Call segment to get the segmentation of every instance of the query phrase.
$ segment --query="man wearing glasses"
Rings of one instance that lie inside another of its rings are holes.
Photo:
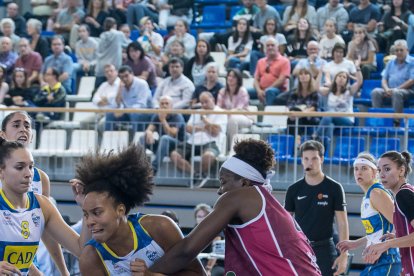
[[[43,62],[41,57],[39,53],[35,52],[31,49],[29,40],[25,38],[21,38],[18,45],[20,54],[15,63],[15,68],[24,68],[27,74],[28,79],[27,80],[29,86],[35,83],[39,83],[39,73],[41,70]]]
[[[265,57],[259,60],[256,68],[254,85],[255,91],[254,93],[250,93],[250,98],[255,99],[257,98],[266,105],[286,105],[288,87],[291,68],[289,60],[280,54],[277,41],[272,37],[265,42]]]
[[[394,43],[396,54],[396,58],[388,63],[382,75],[382,88],[377,88],[372,91],[371,98],[373,107],[378,108],[383,107],[383,102],[384,98],[391,98],[392,107],[396,113],[403,113],[404,103],[406,101],[414,98],[414,58],[410,56],[409,57],[407,43],[405,40],[396,40]],[[394,126],[399,126],[401,121],[397,118],[394,122]]]

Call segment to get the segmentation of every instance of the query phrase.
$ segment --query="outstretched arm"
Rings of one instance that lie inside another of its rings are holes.
[[[225,227],[230,222],[232,218],[238,215],[239,210],[239,200],[228,193],[227,193],[219,198],[213,210],[190,234],[180,241],[176,243],[173,247],[150,268],[151,271],[167,274],[176,272],[182,269],[202,251]]]

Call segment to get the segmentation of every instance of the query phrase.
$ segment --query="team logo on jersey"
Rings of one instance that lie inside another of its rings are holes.
[[[40,225],[40,216],[36,215],[37,214],[32,213],[32,220],[36,227],[39,227]]]
[[[113,267],[115,274],[129,273],[132,272],[128,269],[123,266],[122,262],[116,262],[118,263],[113,262]]]
[[[8,211],[4,211],[3,214],[4,219],[3,223],[6,225],[10,225],[9,226],[13,225],[12,216],[12,214]]]
[[[329,197],[327,194],[325,194],[319,193],[317,196],[317,197],[319,200],[326,199]]]
[[[146,254],[147,258],[153,262],[154,262],[158,259],[160,258],[160,257],[156,251],[151,251],[147,250],[145,254]]]

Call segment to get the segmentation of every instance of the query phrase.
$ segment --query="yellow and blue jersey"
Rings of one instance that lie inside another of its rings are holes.
[[[0,260],[5,261],[17,267],[22,273],[22,275],[27,275],[36,253],[45,225],[45,220],[39,203],[33,192],[27,192],[28,200],[26,208],[22,209],[16,209],[5,196],[4,192],[0,188]]]
[[[128,215],[128,223],[132,231],[134,244],[133,245],[133,250],[125,256],[119,256],[114,252],[104,243],[99,243],[95,240],[91,240],[86,244],[93,246],[96,250],[103,263],[108,275],[127,276],[131,275],[130,266],[130,262],[138,258],[144,260],[148,268],[159,258],[164,255],[164,251],[151,237],[143,227],[140,222],[145,215],[138,213],[137,214]]]
[[[35,167],[32,181],[31,185],[29,189],[29,191],[33,191],[36,194],[42,194],[42,181],[41,176],[39,172],[39,169]],[[2,184],[0,180],[0,189],[2,188]]]

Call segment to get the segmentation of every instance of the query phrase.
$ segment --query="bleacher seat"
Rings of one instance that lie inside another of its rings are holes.
[[[89,152],[90,151],[94,152],[96,150],[97,142],[97,138],[96,134],[94,130],[73,130],[71,135],[71,139],[70,144],[68,149],[63,151],[59,153],[60,156],[65,157],[80,157]]]
[[[376,138],[372,138],[370,145],[369,152],[375,156],[377,158],[378,158],[384,153],[391,150],[400,151],[400,139],[398,138],[382,138],[374,137]]]
[[[130,38],[132,41],[136,41],[140,35],[140,34],[139,30],[133,29],[132,31],[131,29]]]
[[[66,130],[52,129],[44,129],[41,131],[40,142],[39,147],[32,151],[34,157],[49,157],[54,156],[58,153],[62,152],[66,149],[66,145],[67,137]]]
[[[384,57],[384,53],[376,53],[377,70],[375,72],[371,72],[370,77],[372,79],[380,79],[382,78],[381,74],[384,68],[384,60],[383,62]]]
[[[232,6],[230,9],[230,20],[232,20],[235,15],[242,7],[243,6],[238,5],[236,6]]]
[[[74,112],[73,118],[72,121],[66,120],[53,121],[47,126],[48,128],[65,129],[78,129],[84,127],[89,128],[90,126],[89,125],[94,122],[94,116],[97,114],[93,112]],[[75,108],[84,109],[97,109],[96,105],[95,105],[91,102],[78,102],[75,104]]]
[[[222,52],[211,52],[210,54],[216,63],[218,64],[219,68],[219,76],[226,76],[226,70],[225,65],[226,57],[226,53]]]
[[[350,165],[355,159],[359,153],[365,150],[365,137],[337,137],[335,142],[335,146],[333,156],[330,158],[325,158],[327,164],[331,163],[338,165],[344,164],[345,165]]]
[[[263,118],[262,122],[259,122],[252,126],[251,131],[253,133],[280,133],[286,130],[287,126],[287,116],[285,115],[264,115]],[[287,107],[285,106],[265,106],[264,111],[267,112],[287,112]]]
[[[116,152],[117,151],[121,148],[127,146],[128,146],[129,135],[127,131],[104,131],[103,134],[102,140],[100,146],[100,150],[102,151],[106,151],[108,152],[112,150]]]
[[[202,11],[202,18],[201,22],[197,23],[193,23],[190,28],[203,29],[210,29],[223,28],[227,28],[231,27],[231,23],[226,21],[226,6],[224,5],[211,5],[207,6],[203,6]]]
[[[91,101],[93,90],[94,92],[96,77],[94,76],[85,76],[81,78],[78,90],[76,95],[68,95],[66,96],[66,100],[70,102],[87,102]]]
[[[292,135],[287,135],[281,134],[279,135],[269,135],[268,139],[268,143],[272,146],[275,155],[275,159],[280,162],[292,157],[294,153],[294,136]]]
[[[373,118],[369,117],[365,118],[365,122],[364,126],[360,129],[355,129],[353,133],[361,135],[382,136],[390,136],[401,135],[404,131],[404,129],[400,127],[393,127],[393,118]],[[394,110],[391,108],[369,108],[367,112],[374,113],[394,113]]]
[[[376,80],[370,79],[372,80],[364,80],[362,86],[361,90],[361,94],[359,98],[354,98],[354,105],[359,104],[367,106],[371,106],[372,105],[371,94],[373,89],[377,88],[381,88],[381,80]]]

